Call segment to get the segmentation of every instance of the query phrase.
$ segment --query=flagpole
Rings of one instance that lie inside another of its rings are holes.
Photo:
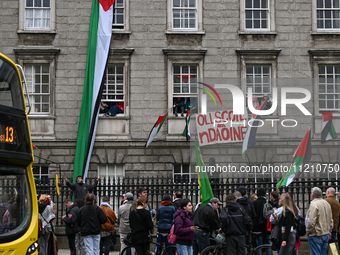
[[[308,132],[311,127],[311,125],[309,125],[309,126],[304,137],[300,142],[298,146],[293,155],[293,157],[289,165],[287,173],[286,171],[285,174],[281,180],[281,181],[276,191],[278,191],[284,179],[290,168],[292,164],[296,153],[300,147],[302,142],[306,136]]]

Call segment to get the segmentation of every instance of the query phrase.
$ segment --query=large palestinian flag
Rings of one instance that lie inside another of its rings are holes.
[[[322,143],[335,138],[337,137],[334,126],[332,122],[332,113],[331,111],[329,112],[324,112],[322,113],[323,117],[322,128],[321,137],[321,141]]]
[[[196,169],[198,174],[198,178],[200,190],[200,193],[202,205],[207,205],[210,201],[210,199],[214,197],[213,194],[209,179],[204,164],[196,135],[195,139],[195,143],[196,161]]]
[[[92,152],[96,131],[99,111],[99,107],[101,99],[101,87],[103,81],[103,77],[107,61],[112,32],[113,10],[114,0],[93,0],[89,32],[89,37],[86,68],[84,87],[80,116],[77,139],[74,166],[73,181],[75,181],[77,176],[81,175],[85,179],[87,175],[89,163]]]
[[[256,138],[257,128],[260,122],[259,120],[261,119],[261,115],[253,114],[252,113],[252,118],[249,122],[252,124],[250,125],[248,125],[244,139],[242,149],[242,157],[245,158],[245,153],[247,149],[252,147],[256,145]],[[268,98],[256,109],[259,110],[265,110],[267,109],[266,105]]]
[[[287,186],[294,181],[294,179],[299,177],[303,171],[307,166],[311,159],[311,140],[310,135],[311,131],[311,127],[309,127],[307,132],[304,137],[295,151],[293,155],[293,163],[291,167],[282,179],[277,183],[276,187],[277,189],[281,186]]]
[[[145,145],[145,147],[148,147],[153,140],[156,136],[160,130],[167,116],[168,112],[163,116],[160,116],[156,122],[150,133],[147,141]]]

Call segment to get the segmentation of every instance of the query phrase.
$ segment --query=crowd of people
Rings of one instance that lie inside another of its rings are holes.
[[[175,244],[179,255],[198,255],[207,247],[211,245],[212,236],[223,236],[227,249],[227,254],[234,255],[245,254],[245,247],[255,247],[273,242],[271,248],[267,248],[266,254],[277,254],[282,255],[297,254],[300,246],[301,226],[306,231],[312,255],[327,254],[327,248],[329,243],[335,242],[339,225],[340,204],[335,198],[335,189],[331,187],[326,190],[326,199],[322,199],[322,190],[316,187],[311,190],[311,203],[304,219],[289,193],[280,194],[276,191],[272,191],[267,200],[266,189],[262,187],[258,188],[256,193],[247,198],[247,190],[246,186],[240,186],[237,190],[227,195],[224,208],[222,202],[216,197],[210,199],[207,205],[198,204],[194,210],[191,202],[188,198],[184,198],[180,191],[175,192],[173,200],[169,194],[165,194],[157,209],[152,209],[148,203],[148,192],[146,188],[140,188],[136,191],[138,196],[136,200],[131,192],[125,193],[118,211],[119,230],[121,247],[121,252],[126,246],[127,241],[131,243],[133,248],[128,249],[127,255],[145,255],[150,249],[150,236],[153,232],[154,227],[157,222],[157,243],[166,247]],[[66,226],[66,232],[69,242],[70,254],[85,254],[90,255],[109,254],[109,245],[117,218],[112,208],[108,197],[103,197],[100,207],[95,204],[96,198],[92,193],[79,192],[77,185],[90,192],[92,186],[84,186],[80,177],[76,184],[69,185],[77,199],[73,203],[71,199],[66,199],[64,204],[68,211],[62,218]],[[50,254],[51,235],[53,226],[52,222],[54,217],[53,204],[49,196],[42,195],[39,200],[39,216],[43,233],[39,238],[40,244],[40,254]],[[156,246],[155,255],[161,255],[161,247]],[[302,218],[303,226],[298,224]]]

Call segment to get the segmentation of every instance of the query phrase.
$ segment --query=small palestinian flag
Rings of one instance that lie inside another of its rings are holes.
[[[182,136],[185,136],[187,141],[190,141],[190,131],[189,124],[191,115],[191,111],[190,109],[187,113],[186,120],[186,125],[182,134]]]
[[[307,132],[305,136],[295,151],[293,155],[293,164],[283,178],[277,183],[276,187],[277,189],[281,186],[287,186],[294,181],[294,179],[298,178],[307,166],[311,159],[311,137],[310,139],[311,128],[309,127]]]
[[[161,128],[168,114],[168,111],[164,116],[160,116],[152,129],[149,135],[149,137],[145,145],[145,147],[148,147],[153,140],[156,136]]]
[[[335,138],[337,137],[334,126],[332,122],[332,112],[330,111],[328,112],[324,112],[322,113],[323,117],[322,128],[321,137],[321,141],[322,143]]]
[[[247,127],[247,128],[243,143],[242,150],[242,156],[244,160],[245,158],[245,153],[247,149],[252,147],[256,145],[256,138],[257,128],[259,124],[259,120],[261,119],[261,115],[252,114],[252,118],[249,122],[252,124]],[[267,108],[266,104],[268,99],[267,99],[256,109],[259,110],[266,110]]]

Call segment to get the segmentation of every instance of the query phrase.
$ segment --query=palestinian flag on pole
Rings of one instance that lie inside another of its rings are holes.
[[[298,178],[306,167],[306,165],[310,162],[311,158],[311,139],[310,135],[311,131],[311,127],[309,127],[307,132],[304,137],[295,151],[293,155],[293,163],[288,171],[282,179],[277,183],[276,187],[277,189],[281,186],[287,186],[294,181],[295,178]]]
[[[259,120],[261,119],[261,115],[252,114],[252,118],[250,121],[251,125],[252,126],[248,125],[244,139],[242,149],[242,156],[245,160],[245,153],[247,149],[252,147],[256,145],[256,138],[257,128],[260,122]],[[266,107],[266,103],[268,99],[267,99],[256,109],[259,110],[266,110],[267,106]]]
[[[202,205],[207,205],[210,201],[210,199],[214,197],[210,183],[204,164],[201,154],[197,138],[197,135],[195,138],[195,142],[196,162],[196,170],[198,174],[198,178],[200,190],[200,193]]]
[[[187,113],[186,120],[186,125],[182,134],[182,136],[185,136],[187,141],[191,140],[190,139],[190,131],[189,124],[191,115],[191,111],[190,109]]]
[[[73,181],[75,181],[77,176],[83,176],[84,181],[86,179],[88,170],[89,163],[92,152],[96,131],[99,111],[99,107],[101,99],[101,89],[110,45],[112,30],[114,0],[93,0],[92,7],[89,31],[89,37],[86,68],[84,88],[79,123],[76,147],[74,166]]]
[[[153,140],[156,136],[161,128],[168,114],[168,111],[164,116],[160,116],[152,129],[150,133],[147,141],[145,145],[145,147],[148,147]]]
[[[321,141],[322,143],[335,138],[337,137],[334,126],[332,122],[332,112],[330,111],[328,112],[324,112],[322,113],[323,117],[322,128],[321,137]]]

